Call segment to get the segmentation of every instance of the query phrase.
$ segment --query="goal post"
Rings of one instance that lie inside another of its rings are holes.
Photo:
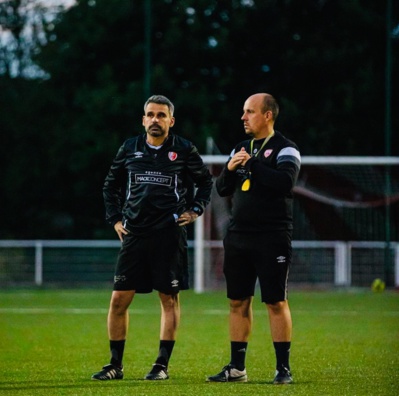
[[[336,285],[349,286],[353,284],[365,286],[372,276],[379,276],[390,280],[386,283],[399,287],[399,260],[397,251],[399,210],[399,157],[373,156],[303,156],[301,169],[297,183],[294,189],[294,246],[301,242],[314,241],[314,246],[300,249],[292,268],[293,276],[289,277],[295,281],[295,270],[300,267],[309,270],[310,283],[325,279],[327,283],[331,282]],[[206,282],[217,283],[213,278],[215,273],[220,274],[222,242],[222,237],[228,221],[228,202],[214,194],[204,216],[198,219],[194,235],[194,266],[195,290],[200,293],[213,287]],[[202,155],[203,159],[216,178],[228,159],[228,155]],[[332,263],[320,264],[319,261],[328,260],[330,254]],[[334,248],[323,247],[326,241],[333,244]],[[313,268],[324,273],[312,276]],[[210,252],[219,249],[218,258]],[[298,275],[297,279],[307,278]]]

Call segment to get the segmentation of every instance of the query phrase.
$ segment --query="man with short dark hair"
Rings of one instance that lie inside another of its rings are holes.
[[[209,202],[212,186],[212,177],[202,160],[195,146],[189,141],[169,132],[175,122],[173,104],[165,96],[153,95],[145,102],[142,123],[145,129],[145,133],[127,140],[120,148],[106,177],[103,191],[106,210],[106,219],[114,228],[122,244],[116,265],[113,290],[108,316],[108,332],[110,343],[111,360],[102,370],[92,375],[93,380],[123,379],[123,367],[122,363],[128,324],[128,309],[136,293],[149,293],[157,289],[160,298],[161,306],[161,325],[159,353],[151,371],[145,376],[145,380],[164,380],[169,378],[168,365],[174,346],[180,318],[179,291],[188,288],[187,238],[186,227],[200,216]],[[188,191],[191,185],[191,179],[197,188],[192,200],[188,198]]]

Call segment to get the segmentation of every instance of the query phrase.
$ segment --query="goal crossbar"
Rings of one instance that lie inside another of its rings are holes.
[[[399,157],[389,156],[303,156],[301,159],[301,163],[305,165],[356,165],[399,165]],[[228,155],[201,155],[202,158],[205,164],[224,164],[228,159]]]

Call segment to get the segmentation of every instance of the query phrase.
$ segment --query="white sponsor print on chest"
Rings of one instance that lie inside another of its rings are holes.
[[[153,173],[147,173],[143,174],[136,174],[134,175],[136,184],[153,184],[158,185],[171,186],[172,184],[172,178],[171,176],[167,176],[157,173],[151,174]]]

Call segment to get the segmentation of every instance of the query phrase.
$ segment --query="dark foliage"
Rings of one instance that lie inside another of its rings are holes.
[[[37,40],[33,61],[47,74],[47,78],[33,79],[9,75],[7,48],[1,48],[3,74],[0,78],[0,127],[1,131],[0,160],[4,184],[0,194],[1,215],[0,238],[106,238],[114,234],[104,223],[101,189],[104,177],[116,151],[125,138],[141,132],[142,107],[149,90],[170,97],[176,106],[176,132],[192,140],[205,153],[207,137],[213,138],[219,151],[225,154],[244,136],[240,119],[243,102],[252,93],[264,91],[275,95],[282,106],[277,128],[297,142],[303,155],[384,155],[386,42],[386,2],[370,0],[295,0],[281,1],[151,0],[151,16],[145,15],[145,1],[117,0],[82,0],[52,21],[46,21],[45,10],[39,8],[45,40]],[[398,40],[392,38],[393,58],[392,86],[398,86]],[[22,1],[5,1],[0,9],[0,22],[6,27],[11,5],[23,7]],[[392,117],[392,155],[397,155],[399,119]],[[392,90],[392,112],[399,107],[398,90]],[[395,1],[392,21],[399,24],[398,5]],[[145,55],[150,53],[151,69],[145,70]],[[145,30],[149,32],[150,46],[146,49]],[[151,73],[150,87],[145,85],[146,73]],[[23,49],[24,37],[19,35],[18,41]]]

